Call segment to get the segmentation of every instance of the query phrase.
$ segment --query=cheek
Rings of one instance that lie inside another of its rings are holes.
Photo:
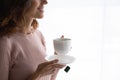
[[[31,8],[32,10],[37,9],[40,5],[40,0],[33,0],[31,4]]]
[[[34,0],[34,1],[33,5],[37,7],[39,7],[41,2],[40,0]]]
[[[38,9],[38,4],[33,4],[29,10],[31,13],[35,13]]]
[[[38,14],[38,9],[40,5],[40,0],[32,0],[31,5],[26,11],[27,15],[31,16],[35,16],[36,14],[37,12]]]

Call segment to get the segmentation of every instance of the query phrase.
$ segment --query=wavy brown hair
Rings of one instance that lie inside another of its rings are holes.
[[[25,25],[24,19],[25,21],[24,17],[25,11],[26,10],[31,6],[31,0],[0,0],[0,38],[2,36],[9,35],[13,33],[17,32],[19,26],[18,23],[21,22],[22,22],[22,25]],[[33,20],[32,24],[31,24],[35,30],[36,28],[37,30],[38,22],[35,20]]]

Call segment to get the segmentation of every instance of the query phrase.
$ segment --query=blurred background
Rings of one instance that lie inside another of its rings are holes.
[[[61,37],[61,35],[65,35],[64,36],[72,39],[72,49],[68,54],[73,56],[77,59],[74,63],[70,64],[68,64],[71,68],[69,72],[67,73],[62,70],[60,71],[56,80],[120,80],[120,0],[48,0],[48,4],[45,7],[45,14],[43,19],[39,20],[39,28],[43,33],[45,37],[47,48],[47,54],[50,55],[54,54],[53,43],[53,39]]]

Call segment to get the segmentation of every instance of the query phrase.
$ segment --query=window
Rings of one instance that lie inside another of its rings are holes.
[[[62,69],[58,75],[57,80],[120,80],[120,76],[119,78],[120,72],[120,1],[118,0],[48,0],[48,4],[45,8],[45,17],[41,20],[39,20],[40,24],[40,29],[44,34],[46,40],[47,46],[47,52],[50,56],[54,51],[53,47],[52,42],[53,39],[61,36],[62,34],[63,36],[72,38],[72,49],[68,54],[76,57],[76,61],[73,63],[68,65],[72,68],[71,69],[68,73],[65,73]]]

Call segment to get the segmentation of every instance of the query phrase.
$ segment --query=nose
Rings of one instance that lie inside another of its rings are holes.
[[[48,1],[46,0],[42,0],[43,5],[44,4],[48,4]]]

